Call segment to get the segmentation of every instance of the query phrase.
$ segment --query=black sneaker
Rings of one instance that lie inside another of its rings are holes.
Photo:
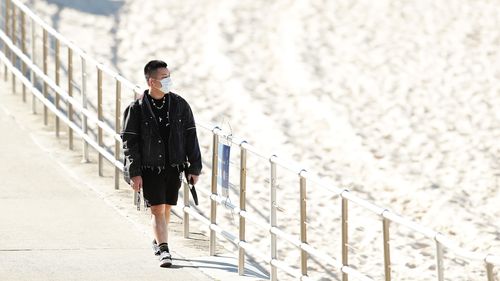
[[[152,243],[152,248],[154,252],[155,256],[159,256],[161,252],[160,249],[159,245],[157,244],[156,240],[153,240]]]
[[[171,254],[167,251],[161,251],[160,256],[159,254],[159,258],[160,264],[159,262],[160,267],[171,267],[172,265],[172,261]]]

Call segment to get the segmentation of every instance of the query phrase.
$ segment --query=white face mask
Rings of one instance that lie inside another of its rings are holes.
[[[160,89],[163,93],[168,94],[170,91],[172,86],[172,82],[170,77],[163,78],[165,79],[160,80],[161,85],[162,85]]]

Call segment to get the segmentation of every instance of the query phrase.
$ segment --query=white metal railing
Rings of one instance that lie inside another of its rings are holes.
[[[314,256],[340,270],[344,281],[351,277],[357,280],[372,280],[368,276],[349,266],[348,252],[349,236],[348,222],[349,202],[372,212],[380,218],[383,237],[384,267],[385,280],[391,280],[390,237],[390,223],[396,223],[421,234],[434,241],[436,248],[437,280],[444,280],[444,259],[443,250],[447,249],[466,260],[484,262],[487,281],[495,281],[494,267],[500,265],[500,256],[468,251],[453,245],[452,241],[440,233],[419,225],[412,221],[357,197],[347,190],[335,188],[333,183],[308,172],[297,163],[285,160],[275,155],[265,155],[244,140],[223,132],[219,127],[197,121],[198,127],[212,133],[212,162],[210,219],[208,219],[190,207],[188,186],[184,182],[184,236],[189,237],[189,215],[209,226],[210,238],[209,250],[211,255],[215,255],[216,233],[239,247],[238,273],[243,275],[245,254],[249,253],[267,262],[271,268],[270,280],[277,280],[277,268],[301,280],[313,280],[308,274],[308,256]],[[136,95],[141,92],[140,88],[88,55],[78,47],[49,26],[18,0],[1,0],[3,30],[0,31],[0,37],[3,50],[0,54],[0,60],[4,65],[6,82],[8,78],[7,73],[11,72],[12,88],[16,92],[16,78],[22,83],[24,102],[26,88],[33,94],[33,111],[36,112],[35,99],[41,101],[44,106],[44,123],[47,124],[49,110],[56,115],[56,135],[59,136],[59,120],[67,124],[69,129],[69,148],[73,147],[73,131],[83,138],[83,159],[88,161],[88,145],[92,146],[99,154],[99,175],[102,175],[103,159],[108,160],[115,168],[115,188],[118,188],[123,164],[120,160],[121,139],[119,134],[121,114],[121,94],[123,86]],[[312,183],[338,196],[341,200],[342,220],[341,219],[342,262],[316,248],[307,240],[306,203],[307,183]],[[219,137],[240,147],[240,160],[239,207],[224,201],[225,206],[231,208],[239,217],[239,235],[234,235],[217,223],[217,204],[226,200],[217,193],[218,161],[218,151]],[[276,215],[276,172],[277,166],[295,173],[300,193],[300,234],[298,238],[277,228]],[[247,151],[270,163],[270,222],[265,222],[246,210]],[[107,125],[103,118],[102,97],[103,74],[115,81],[115,128]],[[245,239],[246,219],[270,233],[271,251],[266,254],[255,250]],[[300,269],[298,270],[278,259],[276,253],[278,239],[289,242],[300,250]],[[87,109],[88,65],[94,65],[97,73],[97,114]],[[73,76],[73,56],[80,58],[82,72],[81,103],[71,95],[75,83]],[[50,35],[56,40],[55,57],[55,80],[48,76],[48,39]],[[67,69],[68,83],[66,91],[60,83],[59,70],[61,66],[60,51],[61,46],[67,48]],[[42,32],[43,68],[36,64],[36,28],[41,28]],[[114,138],[114,154],[109,153],[103,143],[104,132]],[[98,129],[97,141],[88,135],[88,122],[96,124]],[[73,120],[73,109],[80,113],[82,121],[81,126]],[[26,19],[31,21],[31,41],[26,36]],[[59,105],[60,99],[67,103],[68,110],[65,114]],[[55,102],[51,102],[48,98],[49,88],[55,93]],[[42,92],[36,86],[36,81],[43,81]],[[30,52],[26,45],[28,40],[32,46]],[[21,67],[15,65],[20,59]],[[16,35],[19,29],[22,36]],[[25,74],[29,69],[29,76]]]

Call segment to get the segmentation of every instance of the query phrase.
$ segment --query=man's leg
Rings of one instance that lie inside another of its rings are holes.
[[[152,223],[153,229],[160,252],[159,256],[160,262],[160,267],[170,267],[172,264],[172,260],[169,251],[167,241],[168,243],[168,231],[167,220],[165,215],[165,211],[167,208],[165,204],[160,204],[162,205],[151,206],[152,219]]]
[[[166,204],[165,207],[165,219],[167,227],[167,243],[168,241],[168,226],[170,222],[171,210],[172,205],[170,205]]]
[[[151,206],[153,232],[155,237],[158,244],[159,245],[163,243],[167,243],[168,240],[167,223],[165,215],[165,210],[168,205],[162,204],[161,205],[157,205]]]

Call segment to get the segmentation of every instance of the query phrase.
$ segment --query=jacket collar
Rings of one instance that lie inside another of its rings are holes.
[[[157,131],[158,134],[159,132],[159,125],[156,119],[156,117],[153,111],[147,95],[149,95],[149,91],[147,88],[144,92],[142,99],[142,103],[145,104],[147,109],[153,118],[155,126],[154,126]],[[167,110],[169,118],[172,116],[170,107],[171,103],[171,97],[172,93],[167,94],[167,96],[168,101],[167,102]]]

